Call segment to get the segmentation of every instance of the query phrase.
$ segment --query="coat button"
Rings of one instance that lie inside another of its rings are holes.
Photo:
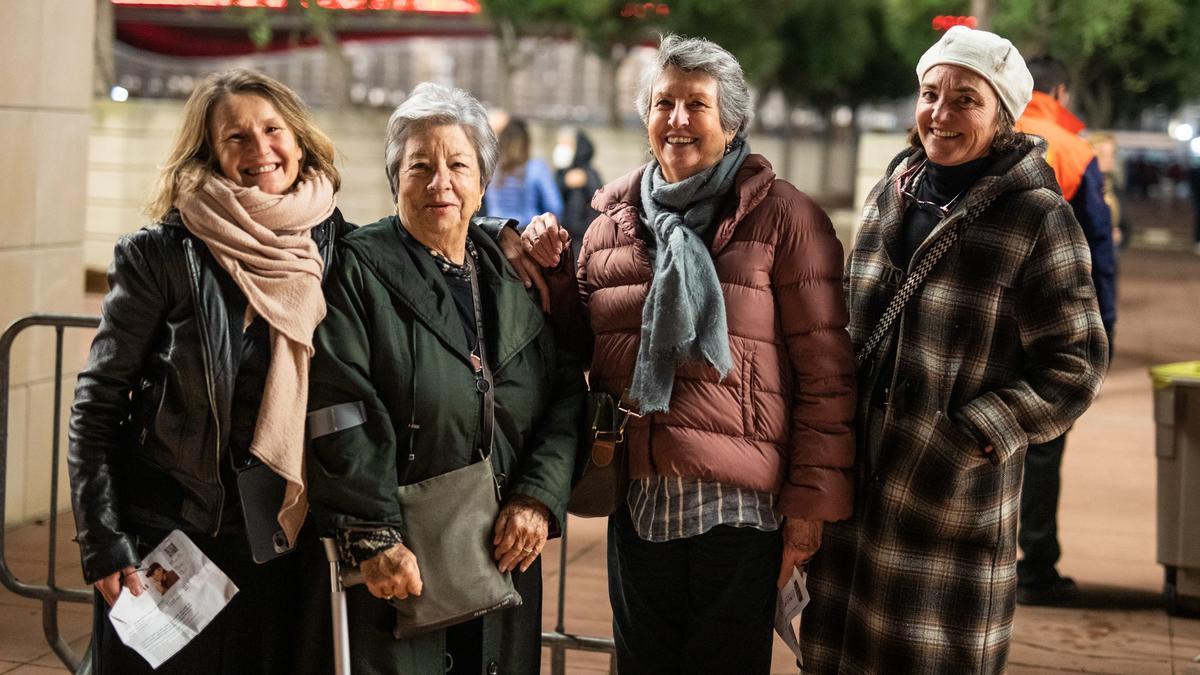
[[[499,664],[495,661],[490,661],[487,666],[487,671],[486,671],[488,675],[498,675],[500,671]]]
[[[506,488],[508,479],[506,473],[501,472],[496,475],[496,481],[499,486],[502,490]]]
[[[880,473],[876,471],[871,474],[871,475],[869,480],[872,486],[878,487],[882,481]]]

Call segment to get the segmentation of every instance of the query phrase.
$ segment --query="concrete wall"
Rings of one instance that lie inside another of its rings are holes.
[[[92,68],[93,0],[0,0],[0,40],[6,62],[0,72],[0,154],[5,160],[0,171],[0,202],[6,209],[0,227],[0,327],[30,312],[80,313],[83,306],[83,248]],[[6,477],[4,499],[6,524],[46,515],[51,481],[49,451],[53,435],[54,330],[36,327],[23,333],[13,345],[8,412]],[[74,379],[91,337],[89,331],[68,331],[62,410],[69,408]],[[67,499],[65,471],[59,477],[61,499]]]

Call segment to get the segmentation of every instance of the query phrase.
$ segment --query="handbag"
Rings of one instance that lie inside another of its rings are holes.
[[[422,595],[391,601],[396,613],[394,637],[405,639],[465,622],[488,613],[520,605],[523,601],[513,584],[511,573],[501,573],[492,555],[492,535],[501,500],[500,488],[492,468],[491,453],[495,419],[494,382],[486,356],[476,260],[470,259],[470,276],[476,319],[476,351],[470,355],[478,390],[483,393],[480,461],[419,482],[399,487],[404,542],[417,558],[423,583]]]
[[[629,417],[640,417],[626,390],[618,404],[612,396],[604,392],[590,392],[588,400],[588,419],[592,420],[591,432],[583,436],[584,442],[580,452],[575,480],[567,507],[569,513],[583,517],[606,517],[615,513],[626,493],[627,477],[626,466],[627,454],[624,433]]]

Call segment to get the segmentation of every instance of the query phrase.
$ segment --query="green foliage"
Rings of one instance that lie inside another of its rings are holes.
[[[693,37],[704,37],[724,47],[737,57],[748,79],[754,83],[774,78],[783,57],[783,47],[774,36],[775,28],[786,14],[789,6],[795,3],[787,0],[756,0],[752,2],[729,2],[725,0],[676,0],[670,3],[670,14],[657,23],[663,30]]]
[[[775,35],[783,50],[776,83],[786,99],[794,103],[806,102],[824,113],[839,105],[855,106],[870,101],[893,98],[907,94],[912,88],[902,60],[884,33],[885,15],[879,0],[810,0],[790,10],[780,23]]]
[[[1013,40],[1027,57],[1046,53],[1063,61],[1074,75],[1072,91],[1088,123],[1096,128],[1134,119],[1142,110],[1157,106],[1176,107],[1184,101],[1200,95],[1200,7],[1195,0],[1107,0],[1101,3],[1088,0],[1009,0],[997,7],[994,29]]]

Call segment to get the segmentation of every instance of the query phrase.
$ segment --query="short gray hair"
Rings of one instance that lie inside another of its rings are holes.
[[[724,48],[704,38],[691,38],[670,34],[662,39],[654,61],[643,70],[636,96],[636,106],[643,123],[648,125],[651,91],[656,80],[670,66],[685,72],[701,72],[716,80],[718,91],[718,107],[721,125],[724,131],[733,131],[736,138],[745,138],[753,115],[750,93],[742,68],[736,58]]]
[[[385,169],[392,196],[396,198],[399,168],[408,137],[431,126],[454,124],[460,125],[475,148],[480,166],[481,188],[486,188],[492,177],[498,161],[497,139],[489,124],[485,107],[466,90],[425,82],[416,86],[404,102],[399,105],[389,118],[385,140]]]

